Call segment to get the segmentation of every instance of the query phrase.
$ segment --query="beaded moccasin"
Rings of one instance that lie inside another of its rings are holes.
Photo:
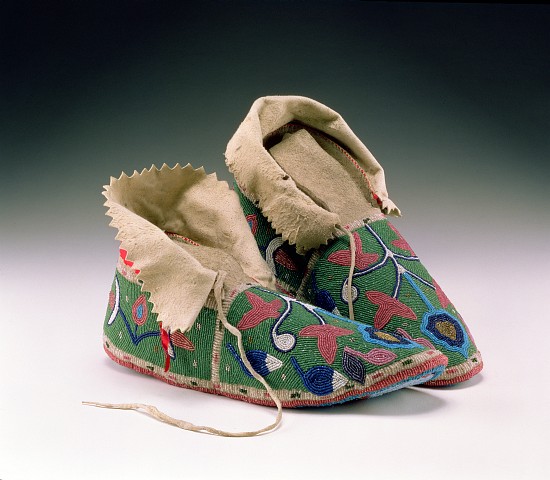
[[[401,336],[380,331],[277,292],[270,269],[262,258],[240,207],[237,194],[213,175],[206,175],[203,169],[194,170],[190,165],[183,168],[179,166],[148,169],[112,180],[104,193],[112,226],[118,229],[117,239],[121,241],[121,252],[110,294],[104,329],[104,347],[109,357],[119,364],[178,386],[223,395],[253,403],[289,407],[329,405],[363,397],[373,397],[405,386],[418,384],[437,378],[445,368],[448,359],[439,352]]]
[[[426,383],[432,386],[451,385],[468,379],[483,369],[481,356],[464,321],[435,280],[431,277],[407,242],[387,219],[385,215],[400,215],[399,210],[388,197],[382,167],[337,113],[316,101],[302,97],[265,97],[257,100],[229,143],[226,152],[226,163],[234,175],[243,210],[262,254],[276,278],[279,290],[338,315],[349,317],[392,335],[398,335],[442,352],[450,361],[441,377]]]

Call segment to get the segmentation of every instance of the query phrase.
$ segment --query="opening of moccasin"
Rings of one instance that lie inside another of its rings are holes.
[[[388,197],[383,170],[374,157],[355,135],[339,114],[322,104],[306,97],[288,96],[262,97],[257,100],[229,143],[226,152],[226,162],[240,188],[249,199],[257,204],[279,234],[301,253],[324,244],[342,232],[338,227],[381,214],[399,215],[399,210]]]
[[[318,131],[296,124],[287,124],[270,135],[264,144],[277,163],[294,182],[297,188],[310,198],[320,207],[330,212],[337,214],[341,225],[345,225],[359,219],[380,214],[379,206],[371,203],[372,194],[365,174],[352,157],[332,139]]]
[[[209,269],[217,272],[222,271],[226,272],[224,283],[226,290],[230,291],[246,283],[251,283],[251,279],[255,283],[259,283],[244,272],[241,265],[236,261],[234,257],[227,252],[219,248],[214,248],[200,244],[186,237],[172,233],[167,232],[168,237],[177,245],[198,261],[201,265]]]
[[[163,327],[184,332],[191,327],[213,288],[219,270],[227,272],[228,287],[247,282],[255,282],[271,289],[275,285],[271,271],[260,255],[245,218],[242,214],[237,196],[226,183],[217,179],[215,174],[207,175],[203,168],[193,169],[190,164],[184,167],[176,165],[173,169],[164,164],[160,170],[154,166],[129,176],[123,174],[117,179],[112,178],[109,186],[105,187],[104,195],[107,199],[108,215],[112,217],[111,225],[118,229],[117,239],[121,241],[121,248],[127,252],[127,259],[133,262],[143,289],[150,293],[150,300]],[[182,242],[177,239],[189,239]]]

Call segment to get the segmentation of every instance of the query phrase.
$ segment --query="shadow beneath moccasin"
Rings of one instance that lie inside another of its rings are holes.
[[[310,413],[323,413],[351,415],[402,416],[421,415],[433,412],[444,407],[448,402],[431,394],[425,390],[420,390],[416,388],[406,388],[377,397],[366,399],[360,399],[340,404],[325,408],[311,407],[305,408]]]
[[[483,381],[483,375],[479,374],[463,382],[457,383],[453,385],[442,385],[438,386],[434,385],[419,385],[417,386],[425,390],[462,390],[466,388],[470,388],[475,386]]]
[[[364,412],[369,415],[392,416],[400,416],[419,415],[429,413],[442,408],[446,405],[446,401],[436,396],[415,388],[406,388],[389,394],[367,400],[365,403]]]
[[[441,386],[432,386],[424,384],[417,386],[425,390],[460,390],[469,388],[473,387],[477,385],[483,381],[483,374],[478,374],[470,379],[453,385]]]

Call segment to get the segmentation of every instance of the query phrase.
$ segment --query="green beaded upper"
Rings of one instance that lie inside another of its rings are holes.
[[[424,267],[412,249],[390,222],[384,219],[366,223],[353,231],[356,248],[352,290],[355,320],[390,333],[400,335],[429,347],[438,349],[448,357],[450,366],[461,364],[477,353],[477,347],[459,313]],[[256,206],[235,186],[244,212],[263,256],[270,265],[282,289],[304,301],[311,303],[336,314],[349,316],[347,280],[351,264],[350,239],[345,235],[305,255],[297,254],[295,247],[283,241]]]

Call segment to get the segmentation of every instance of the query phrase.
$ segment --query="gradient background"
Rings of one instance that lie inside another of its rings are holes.
[[[192,6],[167,2],[2,2],[0,7],[1,89],[0,287],[4,297],[0,343],[0,479],[277,478],[549,478],[550,378],[547,353],[550,333],[549,272],[550,7],[543,5],[420,4],[376,2],[196,2]],[[227,142],[257,96],[296,93],[317,99],[339,112],[384,166],[390,195],[405,214],[396,224],[465,317],[485,358],[485,372],[464,385],[445,389],[408,389],[381,398],[327,409],[286,411],[280,431],[257,439],[223,439],[180,431],[133,412],[108,411],[83,407],[80,400],[150,403],[177,417],[234,431],[257,428],[273,420],[273,410],[170,386],[114,365],[101,350],[101,328],[118,249],[109,227],[100,193],[109,176],[164,163],[202,165],[229,181],[222,156]]]

